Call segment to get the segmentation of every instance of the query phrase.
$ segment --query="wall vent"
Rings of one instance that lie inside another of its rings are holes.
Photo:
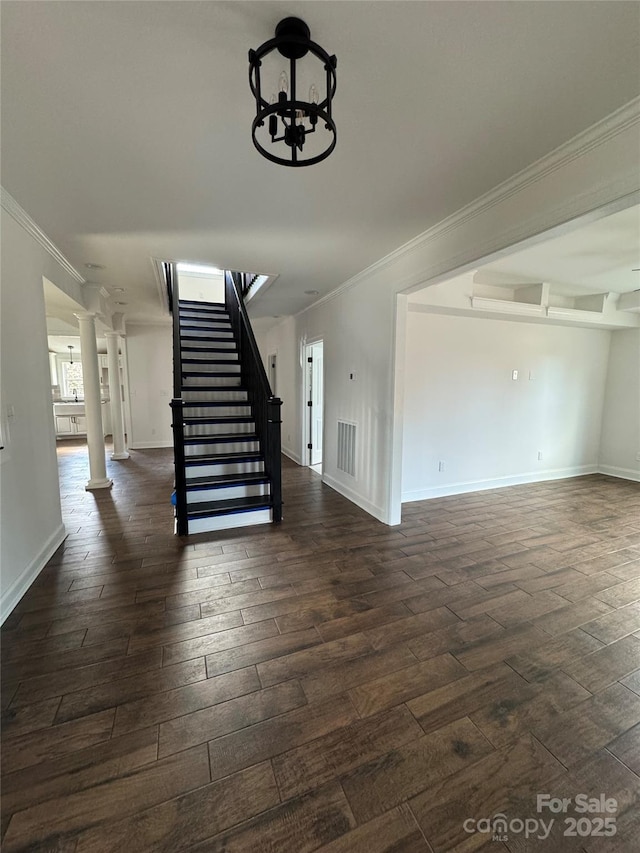
[[[356,436],[356,424],[344,421],[338,420],[337,461],[337,468],[342,471],[350,475],[355,477],[355,458]]]

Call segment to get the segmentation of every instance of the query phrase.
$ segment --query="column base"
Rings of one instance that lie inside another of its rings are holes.
[[[85,485],[85,490],[94,490],[107,488],[111,488],[113,484],[113,480],[107,478],[105,479],[91,480]]]
[[[124,460],[130,458],[130,454],[128,452],[124,452],[122,453],[115,453],[111,454],[110,459],[115,461]]]

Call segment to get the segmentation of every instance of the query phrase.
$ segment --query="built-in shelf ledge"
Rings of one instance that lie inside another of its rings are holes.
[[[472,296],[471,299],[472,308],[485,311],[496,311],[501,313],[516,314],[532,316],[546,316],[546,311],[545,306],[528,303],[494,299],[485,297]]]

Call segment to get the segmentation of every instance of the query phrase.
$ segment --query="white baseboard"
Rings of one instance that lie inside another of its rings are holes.
[[[531,472],[490,479],[448,484],[441,486],[403,492],[402,497],[402,503],[424,500],[516,485],[582,476],[598,473],[602,470],[595,464],[562,469],[554,469],[536,472]]]
[[[303,464],[299,456],[294,451],[284,447],[281,447],[281,452],[286,456],[299,465]]]
[[[3,590],[0,600],[0,625],[5,621],[51,557],[66,538],[67,533],[62,523],[47,540],[37,555],[8,588]]]
[[[373,504],[353,490],[343,484],[331,476],[323,472],[322,477],[322,481],[352,502],[383,523],[389,524],[383,509]]]
[[[614,466],[600,465],[598,468],[598,473],[619,478],[640,482],[640,471],[632,469],[618,467]]]
[[[156,441],[154,442],[136,442],[128,446],[130,450],[145,449],[154,449],[173,448],[173,441]]]

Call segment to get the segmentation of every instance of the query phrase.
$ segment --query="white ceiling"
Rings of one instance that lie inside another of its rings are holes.
[[[553,283],[555,293],[567,296],[575,296],[586,293],[602,293],[606,292],[625,293],[640,289],[640,207],[634,206],[555,238],[514,253],[482,267],[480,277],[483,283],[507,286],[519,283],[540,282]]]
[[[279,275],[275,283],[252,304],[254,315],[284,315],[301,309],[315,299],[304,290],[326,292],[637,96],[640,89],[640,4],[621,2],[276,2],[113,2],[4,0],[0,5],[2,29],[2,183],[82,274],[109,289],[124,286],[127,321],[158,318],[162,311],[151,260],[154,256]],[[278,21],[289,14],[306,19],[313,38],[338,57],[338,84],[334,107],[339,144],[327,162],[305,169],[289,169],[269,163],[253,149],[250,134],[253,107],[248,85],[247,51],[271,37]],[[102,264],[105,270],[86,270],[86,263]]]

